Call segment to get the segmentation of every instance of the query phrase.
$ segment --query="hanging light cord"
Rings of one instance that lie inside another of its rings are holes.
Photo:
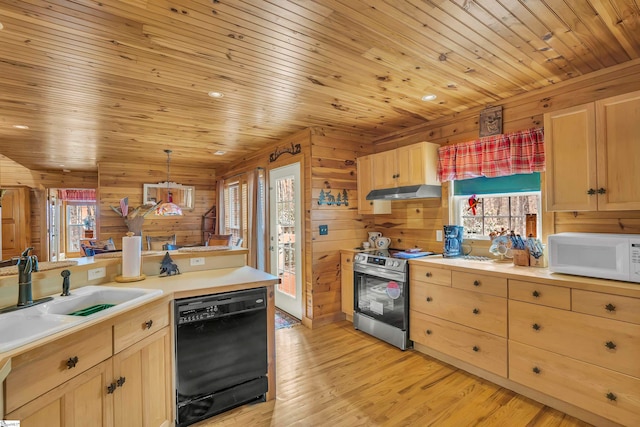
[[[171,193],[170,192],[170,155],[172,152],[172,150],[165,149],[167,150],[163,150],[167,153],[167,194],[168,202],[171,203],[173,202]]]

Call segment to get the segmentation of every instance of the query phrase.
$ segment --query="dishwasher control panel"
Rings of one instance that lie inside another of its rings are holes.
[[[251,291],[240,291],[227,293],[219,295],[213,295],[198,297],[176,300],[175,305],[176,309],[175,312],[178,325],[204,321],[227,316],[240,314],[240,313],[266,309],[267,304],[266,295],[266,291],[261,292]]]

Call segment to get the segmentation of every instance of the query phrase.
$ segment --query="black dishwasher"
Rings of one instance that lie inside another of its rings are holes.
[[[266,288],[246,290],[176,300],[174,304],[176,332],[175,360],[176,366],[176,426],[186,426],[237,406],[253,401],[264,401],[268,389],[267,372],[267,299]]]

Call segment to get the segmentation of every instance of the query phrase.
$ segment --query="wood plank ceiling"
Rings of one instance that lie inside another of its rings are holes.
[[[324,126],[358,133],[369,139],[479,106],[498,105],[501,100],[640,57],[640,0],[119,0],[0,0],[0,153],[32,169],[96,170],[97,161],[166,162],[165,149],[173,149],[172,162],[199,167],[222,167],[308,126]],[[433,102],[420,100],[427,93],[438,96]],[[223,92],[223,99],[207,96],[210,91]],[[227,153],[222,156],[213,155],[218,149]]]

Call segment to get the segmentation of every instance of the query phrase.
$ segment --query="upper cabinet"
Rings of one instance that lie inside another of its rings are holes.
[[[357,175],[358,197],[358,214],[391,214],[391,202],[387,200],[366,200],[366,196],[373,188],[373,181],[374,177],[373,170],[373,160],[374,154],[357,158]]]
[[[640,210],[640,91],[609,98],[583,105],[545,114],[546,190],[548,211],[585,211]]]
[[[378,153],[373,155],[373,189],[381,189],[425,184],[434,185],[440,185],[436,178],[437,174],[438,144],[426,142],[414,144],[383,152]]]

